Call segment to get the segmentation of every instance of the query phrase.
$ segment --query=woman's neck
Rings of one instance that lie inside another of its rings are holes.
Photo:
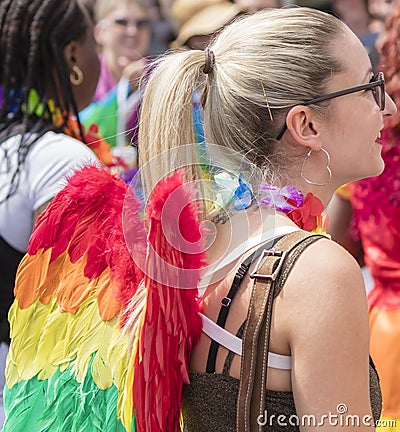
[[[333,181],[331,181],[327,184],[323,186],[318,186],[312,185],[306,182],[300,177],[293,179],[290,183],[297,189],[302,192],[305,197],[308,193],[312,194],[320,200],[325,208],[328,204],[332,198],[335,192],[343,183],[336,184],[337,182],[333,183]]]
[[[214,282],[216,277],[225,275],[234,268],[239,260],[250,251],[276,236],[298,228],[294,222],[284,214],[273,209],[268,209],[254,204],[244,210],[236,211],[223,217],[218,213],[211,219],[214,223],[214,230],[210,235],[208,240],[207,257],[207,268],[203,269],[204,273],[203,278],[204,288],[209,285],[209,277],[212,277]]]
[[[113,53],[106,51],[107,52],[103,52],[103,55],[105,63],[108,69],[112,75],[116,82],[117,82],[121,79],[122,73],[122,68],[118,65],[118,60]]]

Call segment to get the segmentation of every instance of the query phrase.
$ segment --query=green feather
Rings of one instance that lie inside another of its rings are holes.
[[[117,417],[117,408],[118,390],[114,385],[105,390],[98,389],[92,378],[91,368],[89,367],[83,383],[76,382],[73,368],[69,368],[62,372],[58,370],[53,376],[46,380],[39,380],[35,377],[27,381],[21,381],[10,389],[6,387],[5,409],[7,418],[2,432],[126,432],[121,422]],[[136,427],[132,427],[130,432],[134,432]]]

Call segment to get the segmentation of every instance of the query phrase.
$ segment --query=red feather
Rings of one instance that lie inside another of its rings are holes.
[[[67,249],[72,264],[76,262],[85,255],[87,259],[83,274],[91,280],[99,276],[108,267],[112,279],[119,285],[119,300],[125,307],[136,291],[139,282],[143,277],[143,266],[137,266],[145,259],[146,237],[143,221],[138,217],[142,205],[124,182],[104,169],[95,167],[85,167],[70,178],[67,186],[55,197],[38,219],[29,244],[28,253],[33,256],[41,248],[45,250],[52,248],[51,263]],[[133,251],[136,255],[133,262],[131,255]],[[129,251],[126,243],[125,238],[129,240]]]
[[[145,283],[147,291],[146,305],[138,338],[134,368],[133,399],[135,404],[137,432],[175,432],[180,430],[180,411],[183,383],[189,383],[189,360],[190,354],[201,333],[202,323],[199,314],[198,293],[197,289],[201,269],[205,264],[204,241],[200,228],[199,211],[196,201],[196,192],[184,183],[184,173],[179,171],[157,185],[149,200],[147,208],[148,236],[148,249]]]

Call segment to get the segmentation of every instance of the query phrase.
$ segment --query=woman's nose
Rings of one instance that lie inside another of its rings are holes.
[[[395,115],[397,112],[397,108],[395,103],[388,93],[385,93],[385,99],[386,97],[385,104],[385,110],[383,111],[383,115],[386,117],[390,117]]]

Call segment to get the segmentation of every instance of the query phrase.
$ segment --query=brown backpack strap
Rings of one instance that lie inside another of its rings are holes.
[[[239,391],[238,395],[236,419],[236,432],[254,432],[262,431],[262,426],[258,420],[260,416],[264,416],[265,406],[266,383],[270,327],[274,297],[279,293],[295,261],[305,248],[310,244],[325,236],[312,234],[302,231],[296,231],[285,236],[271,249],[263,252],[255,269],[250,276],[255,279],[244,332]]]

